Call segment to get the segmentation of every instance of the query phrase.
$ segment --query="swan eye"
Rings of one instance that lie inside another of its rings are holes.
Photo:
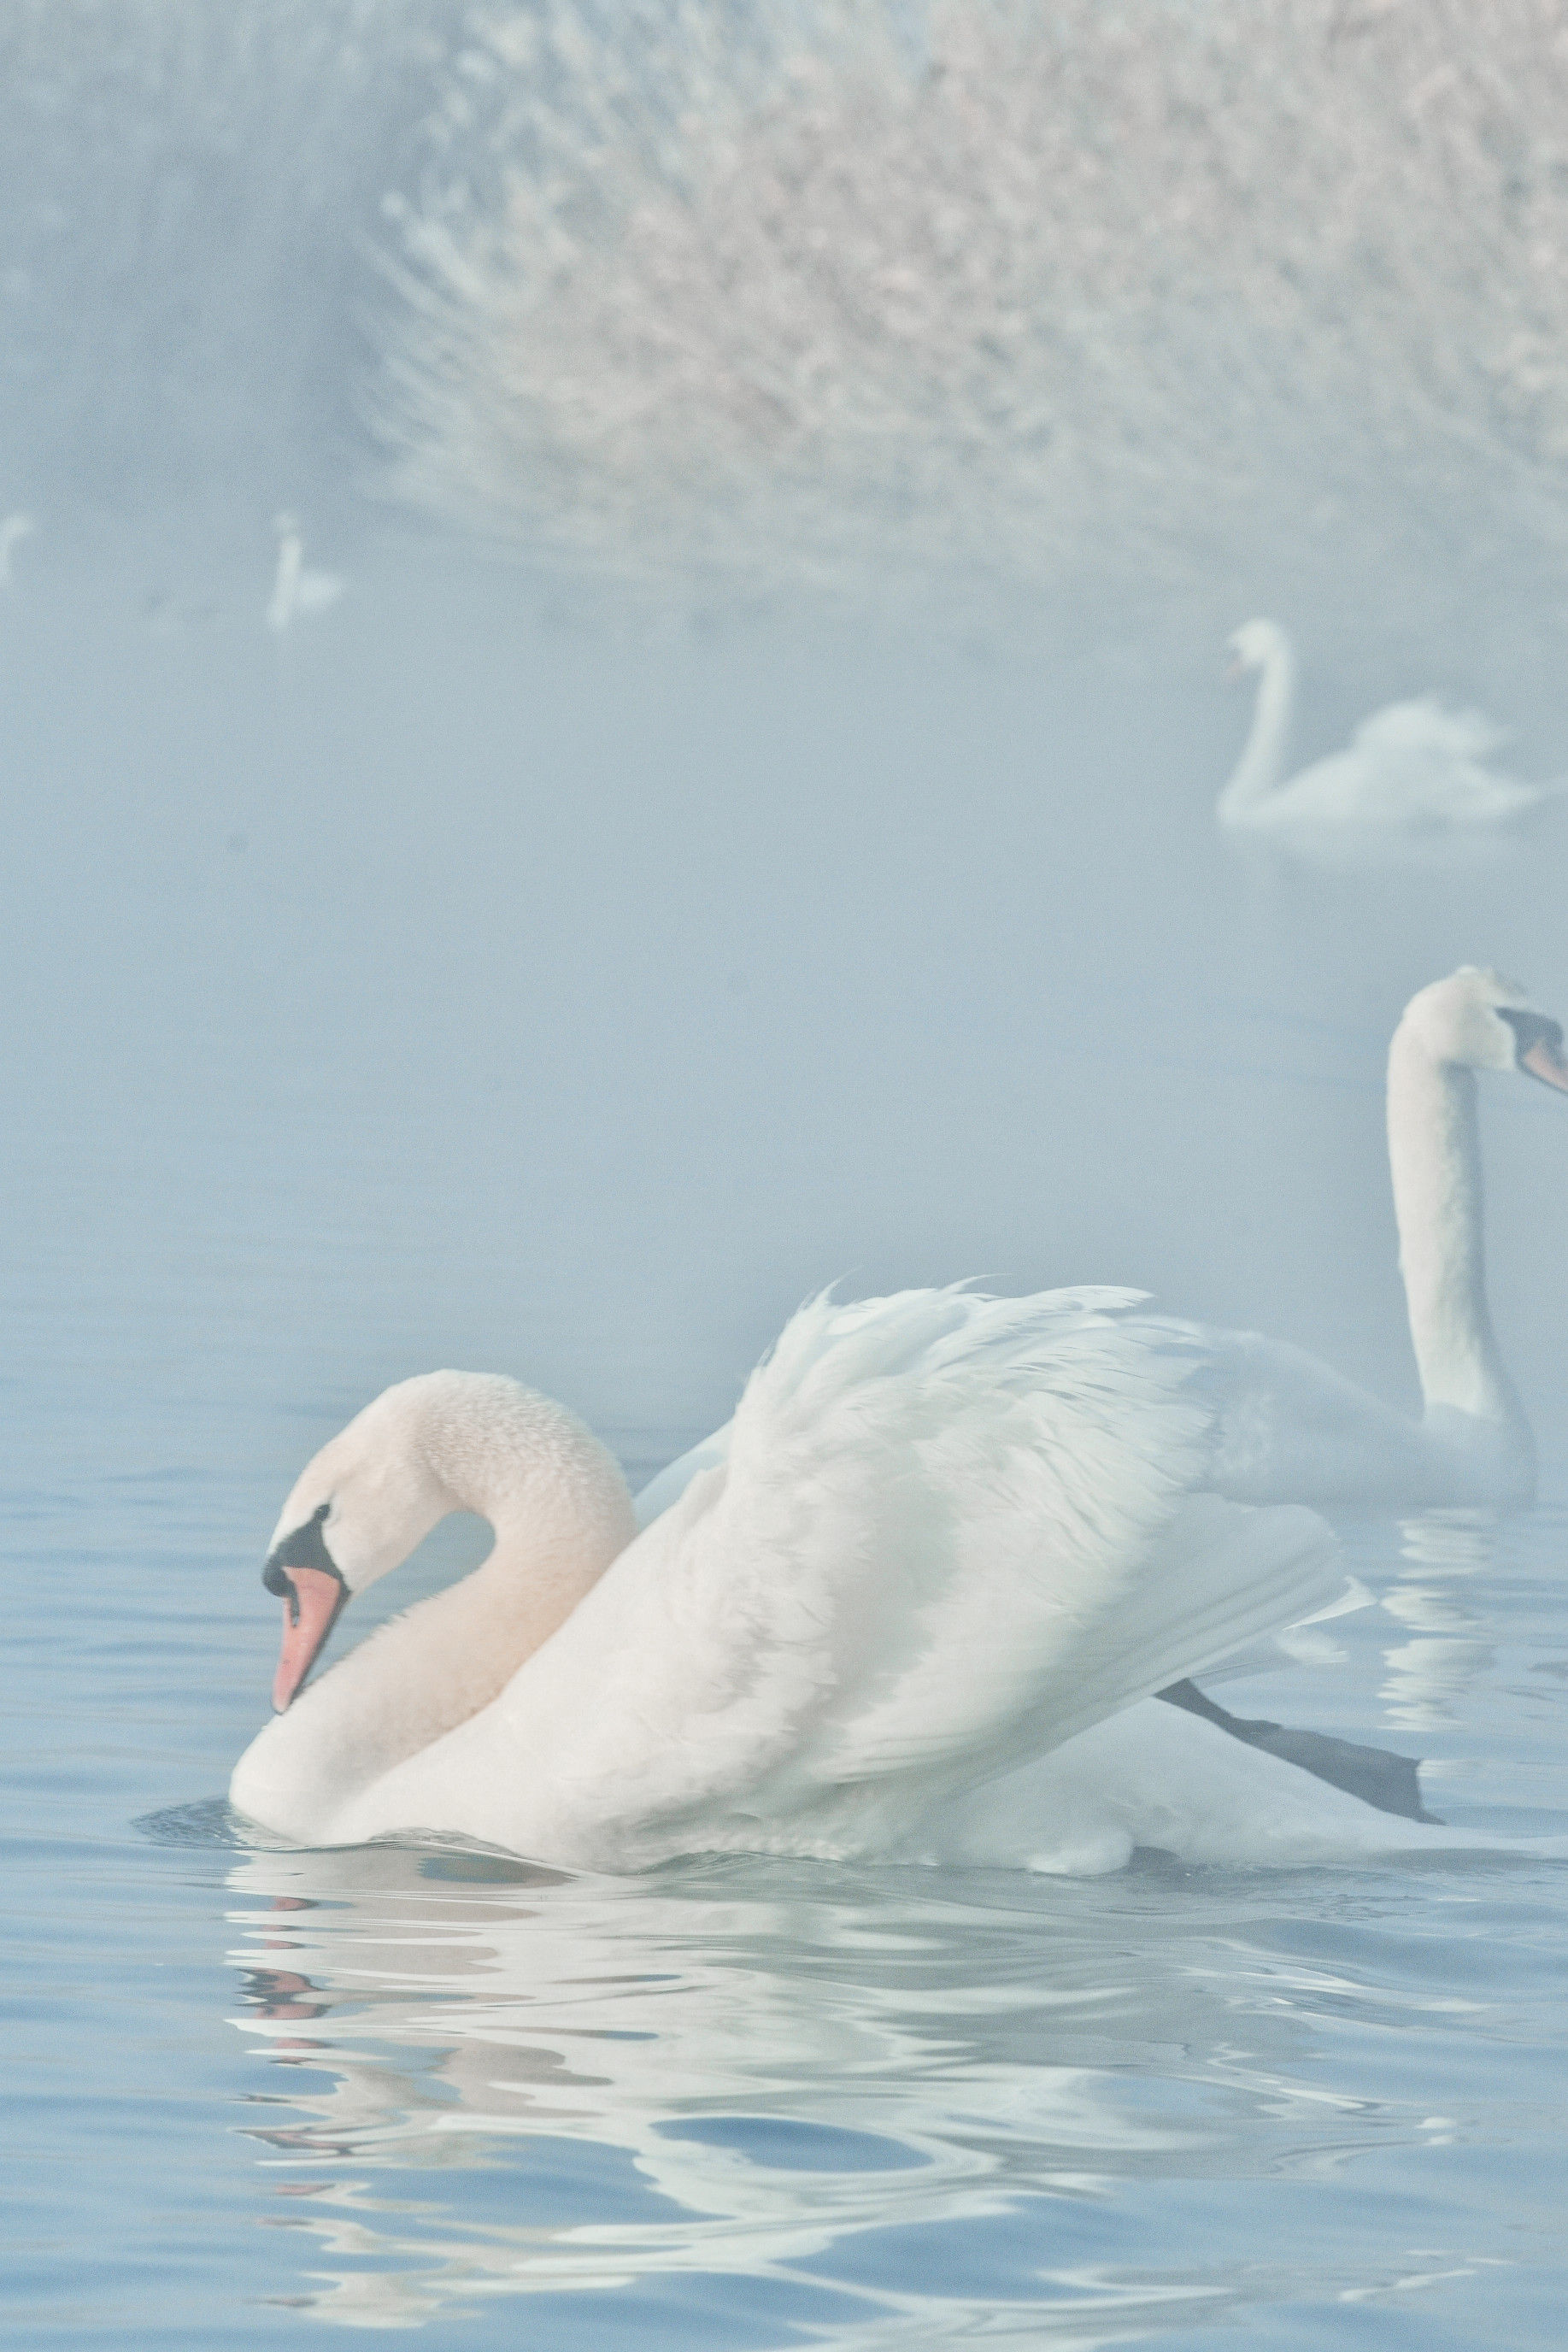
[[[1523,1067],[1525,1055],[1535,1045],[1545,1044],[1556,1054],[1561,1054],[1563,1041],[1563,1025],[1556,1021],[1531,1012],[1498,1006],[1499,1015],[1515,1034],[1515,1066]]]
[[[268,1557],[261,1577],[265,1589],[279,1597],[292,1593],[292,1587],[287,1572],[289,1568],[310,1568],[325,1573],[342,1583],[342,1576],[327,1548],[322,1530],[332,1507],[329,1501],[319,1506],[309,1520],[281,1539]]]

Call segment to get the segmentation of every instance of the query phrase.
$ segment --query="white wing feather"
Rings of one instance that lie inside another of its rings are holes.
[[[1197,1340],[1143,1312],[1138,1295],[1105,1289],[1003,1301],[960,1290],[911,1292],[846,1310],[819,1298],[795,1316],[741,1398],[725,1464],[697,1475],[680,1500],[635,1542],[499,1704],[549,1743],[552,1784],[604,1857],[662,1845],[782,1843],[802,1851],[813,1819],[826,1851],[883,1843],[893,1819],[1044,1751],[1122,1706],[1322,1605],[1341,1584],[1329,1529],[1304,1509],[1256,1510],[1203,1492],[1214,1435]]]

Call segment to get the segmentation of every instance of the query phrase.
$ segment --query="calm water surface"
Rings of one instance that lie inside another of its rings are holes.
[[[516,1371],[585,1410],[641,1474],[713,1422],[789,1306],[820,1281],[1131,1279],[1180,1307],[1280,1331],[1409,1399],[1378,1125],[1381,1052],[1404,996],[1466,955],[1520,967],[1548,1006],[1568,1006],[1557,836],[1475,870],[1317,877],[1229,863],[1206,822],[1240,717],[1200,676],[787,647],[633,646],[538,627],[515,585],[455,562],[366,548],[340,610],[280,654],[263,630],[256,562],[122,548],[97,564],[44,549],[0,640],[10,835],[0,931],[9,1023],[5,1508],[10,1555],[5,1729],[8,2285],[22,2344],[286,2346],[343,2326],[534,2347],[1030,2345],[1558,2345],[1562,2341],[1564,1867],[1529,1860],[1299,1874],[1180,1870],[1155,1855],[1103,1882],[702,1861],[622,1884],[434,1848],[297,1855],[236,1844],[214,1799],[263,1714],[277,1624],[256,1572],[283,1492],[319,1442],[388,1380],[444,1362]],[[1567,1512],[1502,1521],[1455,1513],[1345,1530],[1375,1606],[1322,1630],[1315,1654],[1224,1689],[1228,1705],[1423,1753],[1435,1811],[1521,1832],[1564,1827]],[[1563,1496],[1562,1107],[1500,1082],[1485,1102],[1497,1318]],[[387,1607],[477,1557],[478,1531],[459,1525],[384,1594]]]

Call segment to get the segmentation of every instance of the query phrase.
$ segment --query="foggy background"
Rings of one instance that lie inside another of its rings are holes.
[[[1327,750],[1372,705],[1435,685],[1512,723],[1520,773],[1568,767],[1561,661],[1567,49],[1554,8],[1375,5],[581,10],[389,0],[170,9],[152,0],[13,0],[0,25],[0,509],[33,517],[0,595],[13,1371],[69,1477],[143,1465],[175,1402],[203,1506],[251,1548],[317,1435],[390,1379],[440,1362],[508,1370],[570,1400],[642,1463],[714,1423],[789,1307],[821,1283],[1114,1281],[1303,1343],[1391,1398],[1414,1402],[1381,1132],[1382,1055],[1407,994],[1462,959],[1498,962],[1563,1008],[1561,831],[1462,864],[1327,872],[1238,862],[1210,824],[1249,710],[1218,681],[1222,634],[1256,609],[1291,624],[1306,662],[1301,753]],[[1561,1487],[1561,1132],[1545,1093],[1496,1084],[1483,1100],[1496,1322]],[[278,635],[265,625],[281,508],[345,593]]]
[[[243,2351],[331,2325],[421,2326],[428,2352],[525,2329],[530,2347],[1081,2342],[1139,2333],[1191,2352],[1236,2317],[1276,2340],[1561,2344],[1561,1865],[1550,1860],[1301,1873],[1135,1864],[1103,1880],[711,1858],[617,1882],[399,1845],[301,1855],[239,1845],[217,1792],[266,1715],[278,1619],[256,1570],[301,1465],[384,1384],[439,1365],[509,1371],[579,1408],[642,1476],[716,1424],[791,1308],[822,1285],[1127,1283],[1183,1313],[1293,1339],[1407,1410],[1416,1406],[1382,1129],[1386,1041],[1409,994],[1462,961],[1496,961],[1564,1015],[1567,815],[1454,856],[1327,866],[1237,854],[1212,816],[1252,709],[1220,678],[1228,632],[1261,613],[1297,637],[1303,762],[1391,699],[1436,688],[1510,725],[1518,775],[1568,775],[1568,0],[0,0],[0,1490],[7,1542],[5,2119],[20,2144],[4,2274],[29,2341]],[[1225,1692],[1234,1708],[1419,1754],[1435,1812],[1521,1834],[1563,1830],[1565,1105],[1502,1076],[1480,1083],[1493,1319],[1542,1445],[1544,1508],[1350,1524],[1345,1558],[1376,1601]],[[477,1556],[478,1524],[458,1520],[352,1612],[359,1630]],[[336,599],[277,600],[280,513]]]

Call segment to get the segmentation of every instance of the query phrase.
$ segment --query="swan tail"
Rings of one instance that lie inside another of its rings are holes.
[[[919,1858],[1021,1866],[1063,1875],[1093,1875],[1123,1866],[1135,1849],[1162,1852],[1189,1864],[1285,1868],[1489,1856],[1568,1861],[1568,1836],[1511,1836],[1379,1807],[1292,1759],[1239,1738],[1197,1713],[1151,1702],[1129,1707],[1002,1780],[935,1810],[923,1826]]]

